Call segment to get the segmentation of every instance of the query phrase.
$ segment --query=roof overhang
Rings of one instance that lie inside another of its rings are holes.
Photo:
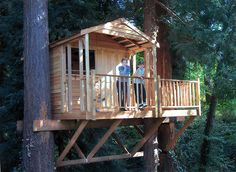
[[[79,38],[79,37],[83,37],[85,34],[94,33],[98,33],[107,35],[112,39],[116,41],[120,44],[125,46],[128,49],[133,49],[136,47],[143,47],[144,44],[147,48],[147,45],[159,47],[159,43],[141,31],[136,27],[134,26],[124,18],[119,18],[119,19],[99,25],[81,30],[80,33],[75,34],[67,38],[60,40],[57,41],[50,44],[50,48],[52,48],[75,40]]]

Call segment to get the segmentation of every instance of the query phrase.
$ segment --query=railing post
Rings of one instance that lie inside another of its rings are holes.
[[[61,96],[62,104],[61,102],[62,107],[61,108],[61,112],[63,113],[65,112],[68,106],[66,97],[66,50],[64,46],[62,46],[61,51],[61,60],[60,58],[61,64]]]
[[[94,121],[96,118],[96,95],[95,80],[95,70],[91,70],[91,86],[92,90],[90,91],[92,91],[91,100],[91,104],[92,118]]]
[[[157,69],[156,65],[157,61],[156,52],[156,48],[154,45],[152,49],[153,64],[153,68],[154,84],[154,92],[155,96],[154,94],[155,100],[155,115],[156,117],[159,116],[158,111],[159,107],[158,106],[158,97],[159,99],[158,94],[158,87],[159,89],[158,84],[157,78],[158,80],[157,75]]]
[[[158,117],[162,117],[162,113],[161,98],[161,93],[162,95],[161,88],[161,79],[159,74],[157,77],[157,87],[158,85],[157,89],[158,88],[157,92],[158,96]]]
[[[69,101],[68,105],[68,109],[70,113],[72,110],[72,102],[73,104],[72,95],[72,66],[71,51],[71,46],[69,43],[67,46],[67,58],[68,74],[68,103]]]
[[[90,95],[91,97],[90,90],[90,85],[89,83],[90,79],[89,81],[90,76],[89,78],[90,74],[89,55],[89,34],[85,34],[85,54],[86,70],[86,87],[87,103],[87,114],[90,111]],[[86,114],[86,119],[87,117],[87,116]]]
[[[196,91],[197,93],[196,97],[197,95],[198,110],[198,115],[201,115],[201,108],[200,95],[200,78],[198,78],[197,82],[197,86]]]
[[[84,87],[83,83],[84,85],[83,80],[83,45],[82,38],[80,38],[78,43],[79,45],[79,67],[80,83],[80,110],[83,111],[85,110],[84,101]]]

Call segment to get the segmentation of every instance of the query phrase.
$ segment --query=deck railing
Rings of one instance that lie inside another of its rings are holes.
[[[91,113],[94,115],[98,112],[116,111],[122,108],[131,111],[138,110],[142,100],[141,101],[138,96],[136,101],[135,96],[135,91],[134,80],[138,78],[133,76],[125,76],[102,74],[95,74],[95,71],[92,71],[89,78],[89,82],[86,82],[86,77],[84,76],[81,78],[78,74],[74,74],[71,76],[72,84],[71,86],[68,85],[69,81],[65,83],[65,111],[69,112],[77,109],[82,112],[86,112]],[[199,98],[200,88],[199,80],[197,81],[178,80],[166,79],[161,79],[158,77],[157,79],[144,77],[143,80],[144,86],[146,93],[146,105],[145,109],[150,109],[155,110],[157,115],[161,113],[163,109],[181,109],[196,108],[200,110],[200,102]],[[137,95],[140,95],[139,91],[141,91],[141,98],[142,99],[144,98],[142,92],[143,92],[142,85],[140,90],[138,89],[136,84]],[[116,82],[124,79],[127,81],[127,87],[121,84],[121,82]],[[127,97],[124,97],[126,103],[121,107],[122,96],[127,95]],[[117,94],[123,91],[128,94]]]
[[[200,104],[199,95],[199,88],[200,88],[199,84],[199,80],[197,81],[182,80],[162,79],[161,80],[161,102],[162,108],[199,108]]]

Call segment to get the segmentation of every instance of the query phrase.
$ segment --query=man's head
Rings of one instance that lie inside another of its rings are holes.
[[[123,66],[126,66],[128,63],[128,59],[126,58],[122,58],[121,62]]]
[[[138,63],[138,67],[140,67],[144,68],[144,61],[139,61]]]

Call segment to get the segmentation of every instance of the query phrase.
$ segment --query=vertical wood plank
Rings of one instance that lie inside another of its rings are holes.
[[[150,58],[149,49],[146,49],[144,52],[145,68],[145,76],[149,78],[150,76]],[[146,102],[149,107],[150,105],[150,81],[148,78],[145,83],[146,85],[146,92],[147,96],[146,94],[147,99]]]
[[[96,95],[95,80],[95,70],[91,70],[91,85],[92,91],[91,104],[92,118],[94,121],[96,118]]]
[[[70,113],[72,110],[72,70],[71,55],[71,45],[69,44],[67,44],[67,59],[68,75],[68,99],[69,103],[68,106],[69,104],[68,109]]]
[[[197,82],[197,86],[196,93],[197,99],[198,101],[197,100],[198,106],[198,115],[201,115],[201,108],[200,95],[200,78],[198,78]]]
[[[157,65],[156,67],[157,61],[156,52],[156,48],[154,45],[152,49],[153,61],[153,68],[154,84],[154,88],[155,104],[155,116],[158,117],[158,107],[159,109],[158,104],[158,83],[157,79],[158,81],[157,74]]]
[[[161,97],[161,93],[162,95],[161,90],[161,79],[159,74],[157,77],[158,90],[157,95],[158,93],[158,116],[161,117],[162,117],[162,110]]]
[[[86,97],[87,101],[87,111],[89,112],[91,108],[90,107],[90,100],[91,96],[90,91],[90,70],[89,66],[90,66],[89,62],[90,64],[89,59],[89,34],[85,34],[85,56],[86,66],[85,64],[86,68],[86,91],[87,99]]]
[[[174,94],[173,92],[174,96],[174,105],[175,107],[177,103],[176,102],[176,81],[174,81],[173,84]]]
[[[191,88],[192,83],[190,82],[188,83],[189,93],[189,106],[193,106],[192,101],[192,89],[191,91],[192,86]]]
[[[84,95],[83,80],[83,46],[82,39],[79,39],[79,43],[78,41],[79,45],[79,70],[80,74],[79,72],[80,78],[80,107],[81,111],[84,111],[85,110],[84,105]]]
[[[192,96],[193,106],[196,106],[196,103],[195,96],[196,98],[195,93],[195,83],[192,83],[192,87],[191,85],[192,89]]]
[[[179,85],[179,81],[176,82],[177,86],[177,106],[180,106],[181,105],[180,100],[180,92]]]
[[[60,57],[61,65],[61,99],[62,101],[61,106],[62,104],[61,111],[62,113],[65,112],[65,107],[67,106],[66,101],[66,89],[65,85],[66,81],[66,55],[65,48],[63,45],[60,50],[61,50],[60,55],[61,59]]]
[[[105,108],[107,108],[108,107],[107,102],[108,104],[107,100],[108,102],[107,88],[107,76],[104,76],[105,80],[103,81],[105,82],[104,85],[105,99]]]
[[[109,96],[110,98],[109,103],[109,107],[112,108],[112,78],[113,77],[109,76]]]

